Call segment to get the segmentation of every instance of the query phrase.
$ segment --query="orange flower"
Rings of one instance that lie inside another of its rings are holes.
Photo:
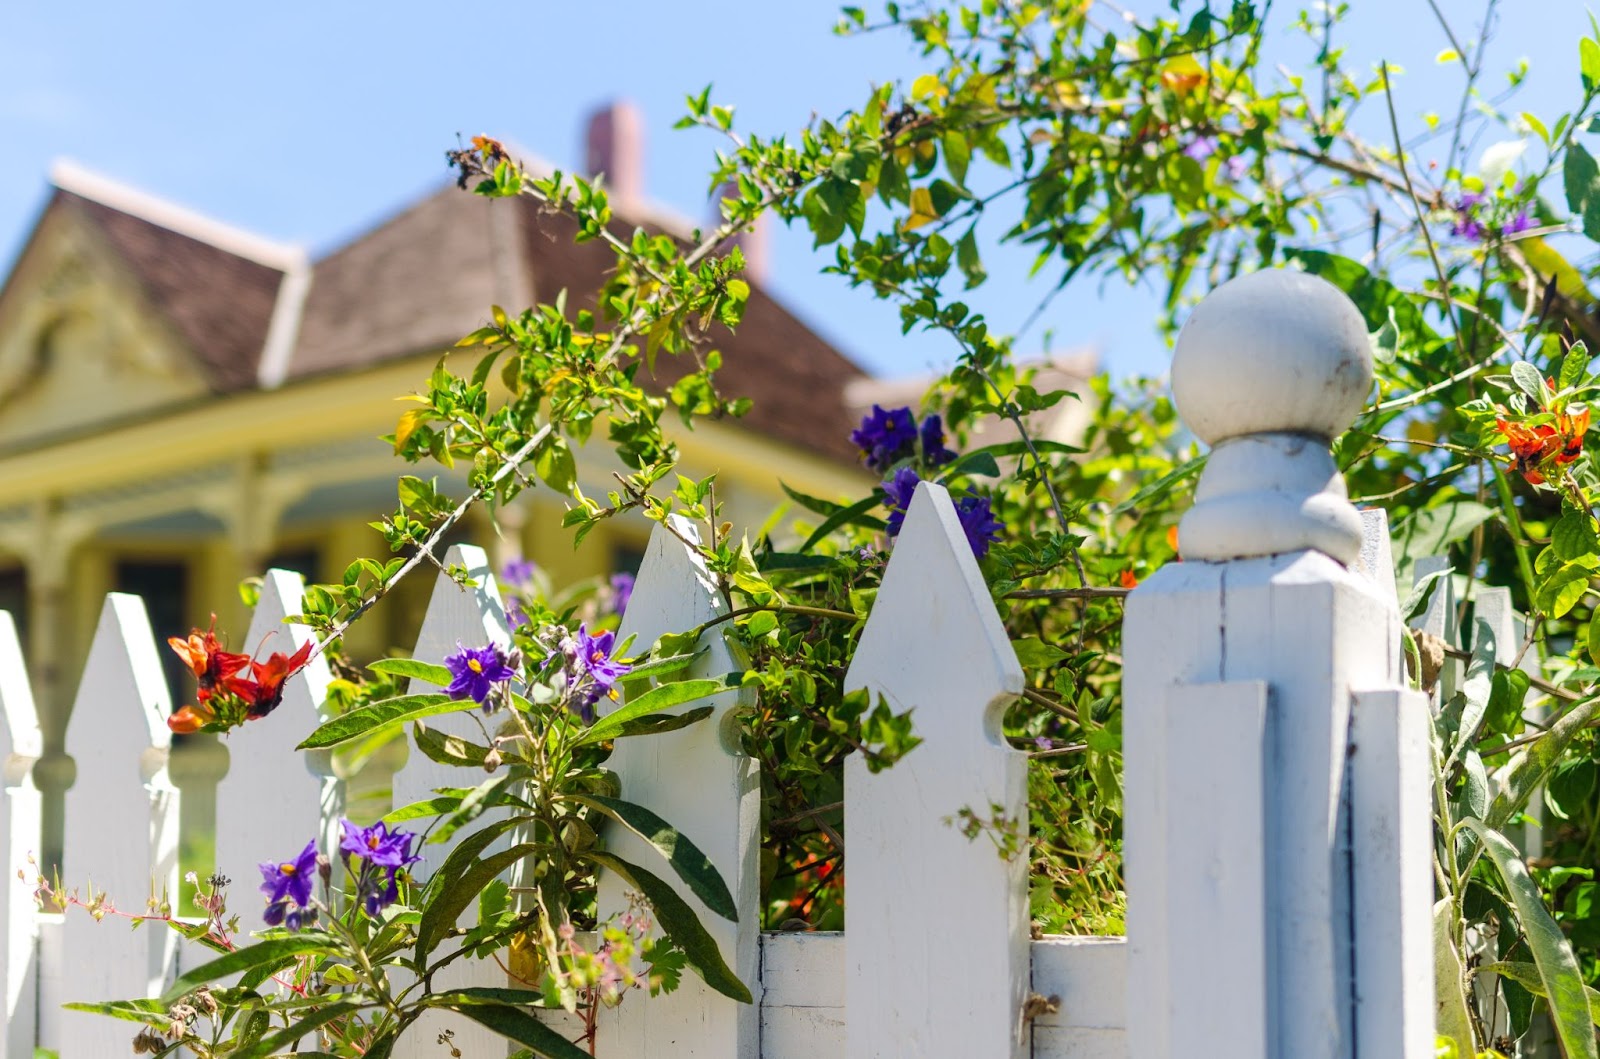
[[[1139,585],[1139,579],[1136,577],[1131,568],[1120,571],[1119,580],[1121,587],[1131,590]]]
[[[215,634],[216,617],[213,613],[210,628],[203,634],[195,628],[187,638],[169,637],[169,645],[197,678],[202,690],[210,690],[225,678],[245,667],[250,661],[248,656],[221,650]]]
[[[271,713],[281,703],[284,681],[304,666],[314,645],[309,641],[291,656],[278,651],[272,653],[265,662],[248,661],[251,677],[235,676],[225,680],[225,688],[246,704],[246,719],[258,719]]]
[[[199,705],[185,705],[168,717],[167,725],[174,734],[192,734],[200,731],[215,718],[215,713],[203,704]]]
[[[1161,84],[1178,95],[1188,95],[1204,85],[1209,77],[1205,69],[1191,54],[1176,57],[1160,70],[1159,79]]]
[[[1559,465],[1565,465],[1575,461],[1583,452],[1583,437],[1590,424],[1590,410],[1585,406],[1576,416],[1563,413],[1557,413],[1555,430],[1560,439],[1560,450],[1555,456],[1555,462]]]

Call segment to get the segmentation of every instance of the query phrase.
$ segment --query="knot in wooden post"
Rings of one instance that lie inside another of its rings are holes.
[[[1197,490],[1195,506],[1181,519],[1180,548],[1185,558],[1218,561],[1315,549],[1347,565],[1360,554],[1363,528],[1328,448],[1330,440],[1349,425],[1362,406],[1373,379],[1372,351],[1364,321],[1351,300],[1321,278],[1286,270],[1267,270],[1233,279],[1202,300],[1179,336],[1172,369],[1173,396],[1183,421],[1214,449]]]

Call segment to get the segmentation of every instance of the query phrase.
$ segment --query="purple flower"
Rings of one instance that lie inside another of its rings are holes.
[[[1233,155],[1228,158],[1224,165],[1226,175],[1229,180],[1237,182],[1244,179],[1249,170],[1249,162],[1243,155]]]
[[[539,568],[537,563],[525,558],[519,558],[507,562],[503,568],[502,572],[504,580],[509,584],[515,586],[524,586],[531,583]]]
[[[1479,208],[1485,201],[1485,197],[1482,193],[1469,192],[1462,195],[1453,208],[1457,216],[1450,230],[1453,235],[1475,241],[1483,241],[1487,232],[1477,216]]]
[[[506,609],[507,620],[510,628],[514,629],[520,626],[529,624],[530,620],[522,606],[519,602],[512,602]]]
[[[635,586],[635,576],[631,573],[625,571],[611,574],[610,583],[613,595],[613,608],[617,615],[621,616],[625,613]]]
[[[294,860],[279,862],[264,862],[258,865],[264,879],[259,889],[267,896],[268,905],[263,917],[269,926],[277,926],[289,920],[289,929],[298,929],[301,919],[299,911],[309,906],[317,862],[315,840],[311,840]],[[292,912],[289,907],[291,903],[296,907]]]
[[[1519,209],[1517,213],[1501,227],[1501,234],[1508,237],[1535,227],[1535,222],[1529,215],[1526,209]]]
[[[945,436],[940,415],[931,414],[924,419],[919,432],[923,457],[929,467],[938,467],[950,462],[956,458],[956,453],[944,447]]]
[[[1184,155],[1198,162],[1203,162],[1216,152],[1216,141],[1211,137],[1202,135],[1196,137],[1181,150]]]
[[[340,848],[342,852],[363,859],[356,877],[357,895],[368,915],[375,916],[385,907],[398,899],[398,875],[408,866],[421,860],[412,850],[418,836],[398,828],[391,832],[382,821],[365,828],[358,828],[347,819],[341,822],[343,833]]]
[[[580,717],[587,723],[592,723],[595,716],[593,707],[602,696],[613,696],[616,682],[634,668],[611,657],[615,634],[608,630],[596,636],[589,634],[585,624],[580,624],[577,634],[563,639],[547,658],[547,662],[559,656],[563,659],[578,691],[576,698]]]
[[[357,828],[349,819],[341,820],[343,834],[340,846],[341,851],[363,858],[371,864],[388,868],[400,868],[420,860],[411,851],[417,836],[404,830],[389,831],[386,824],[380,821],[366,828]]]
[[[989,499],[977,496],[968,496],[956,502],[957,515],[974,554],[979,560],[985,557],[991,544],[1001,536],[1002,524],[994,517]]]
[[[486,706],[494,685],[510,680],[515,674],[500,646],[495,644],[473,649],[462,647],[458,641],[458,652],[447,657],[444,661],[453,678],[445,692],[457,699],[468,698]]]
[[[912,453],[918,439],[917,425],[908,406],[887,411],[875,404],[871,412],[863,418],[859,427],[851,433],[850,440],[861,450],[868,468],[880,472],[885,471],[897,461]]]
[[[886,524],[887,531],[891,537],[897,536],[901,529],[908,509],[917,485],[921,480],[915,470],[909,467],[900,467],[892,477],[883,483],[883,488],[886,495],[886,506],[889,513]]]

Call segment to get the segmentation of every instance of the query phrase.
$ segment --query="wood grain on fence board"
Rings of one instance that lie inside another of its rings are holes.
[[[0,1059],[32,1059],[36,1015],[38,919],[31,888],[36,867],[28,861],[39,854],[41,799],[32,777],[32,767],[42,753],[42,734],[12,615],[0,610],[0,854],[6,859],[0,866],[7,889],[0,901],[0,997],[4,1002],[4,1025],[0,1032]]]
[[[65,799],[63,879],[87,900],[91,891],[105,894],[127,912],[142,913],[147,895],[178,903],[178,793],[166,773],[171,736],[165,722],[172,709],[160,658],[141,599],[114,592],[106,598],[68,724],[66,747],[75,764],[76,778]],[[112,916],[99,923],[78,909],[65,918],[63,967],[70,972],[68,1000],[98,1001],[159,995],[175,965],[177,934],[158,926],[135,931]],[[126,1054],[132,1034],[127,1023],[86,1013],[68,1013],[61,1018],[63,1059]]]
[[[1022,671],[947,491],[927,482],[918,485],[846,678],[846,690],[863,689],[897,713],[911,708],[912,731],[923,741],[892,767],[874,774],[856,752],[845,763],[846,909],[847,989],[847,1057],[855,1059],[1025,1056],[1028,1035],[1020,1014],[1028,989],[1027,830],[1026,755],[1006,746],[1000,724],[1005,707],[1023,690]],[[965,810],[998,832],[965,837],[958,816]],[[1007,858],[998,854],[995,841],[1021,840],[1021,853]]]
[[[698,914],[730,968],[760,1001],[759,764],[740,750],[733,717],[742,693],[731,691],[665,711],[676,712],[709,704],[715,709],[708,719],[671,733],[618,740],[608,765],[621,779],[621,798],[650,808],[703,851],[727,883],[740,919],[734,924],[714,914],[661,863],[659,854],[637,837],[609,824],[603,834],[612,852],[665,878]],[[756,1059],[760,1046],[759,1008],[718,995],[690,972],[673,995],[631,998],[602,1022],[600,1041],[603,1055],[698,1059]],[[619,634],[619,642],[634,636],[631,653],[642,654],[663,634],[685,632],[726,613],[726,603],[700,556],[679,537],[698,542],[698,528],[676,515],[671,528],[658,525],[652,533]],[[706,630],[699,645],[705,652],[686,675],[711,678],[744,668],[729,649],[723,626]],[[602,918],[627,909],[627,883],[604,872],[599,883],[599,913]]]

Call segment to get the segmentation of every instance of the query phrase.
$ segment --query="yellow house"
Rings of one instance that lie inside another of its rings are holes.
[[[71,781],[61,742],[76,682],[106,591],[133,591],[144,597],[158,637],[182,633],[215,613],[237,642],[248,621],[235,585],[271,565],[293,568],[316,580],[335,580],[352,557],[386,555],[385,543],[366,523],[394,509],[396,475],[411,472],[377,436],[393,430],[402,395],[418,389],[443,349],[486,321],[491,304],[522,308],[569,288],[574,307],[598,287],[611,253],[599,244],[572,244],[572,223],[525,200],[488,201],[447,186],[320,259],[202,217],[67,164],[52,172],[50,197],[0,293],[0,597],[20,626],[47,741],[39,773],[50,805]],[[824,497],[859,492],[866,481],[846,437],[856,418],[845,395],[864,373],[761,290],[758,276],[741,329],[724,342],[723,389],[756,400],[748,418],[679,432],[685,474],[719,474],[719,494],[736,526],[757,527],[784,500],[778,482]],[[500,518],[501,537],[480,519],[465,530],[501,562],[523,555],[540,563],[558,585],[634,566],[647,533],[644,521],[604,525],[575,552],[560,522],[561,499],[538,490]],[[638,191],[637,117],[624,107],[603,111],[590,127],[590,171],[606,171],[619,221],[687,235],[688,226],[647,207]],[[408,645],[428,578],[376,608],[351,634],[356,658]],[[602,450],[580,454],[580,482],[603,495],[612,468]],[[665,389],[680,369],[663,357],[653,384]],[[459,496],[465,487],[441,473],[440,488]],[[60,826],[54,806],[46,810],[47,834]]]

